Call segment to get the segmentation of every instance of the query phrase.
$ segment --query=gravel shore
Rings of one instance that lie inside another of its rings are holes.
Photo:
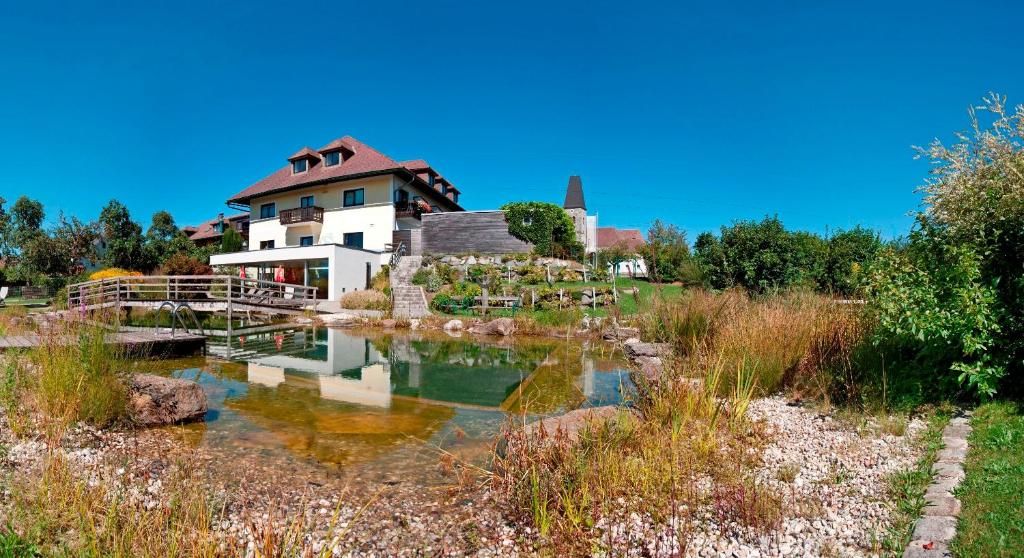
[[[339,472],[298,458],[268,460],[257,451],[239,461],[237,453],[219,455],[215,450],[192,448],[164,430],[113,432],[80,427],[66,437],[61,449],[76,465],[78,472],[94,481],[125,487],[148,509],[164,505],[164,482],[174,467],[185,466],[200,472],[211,493],[228,503],[227,513],[214,529],[246,545],[263,522],[279,526],[304,516],[309,547],[317,551],[329,544],[335,556],[411,556],[426,555],[535,556],[536,535],[528,527],[512,523],[503,512],[501,498],[491,492],[481,478],[426,487],[366,471]],[[810,408],[789,405],[782,396],[754,400],[747,411],[769,437],[755,473],[757,482],[781,497],[782,518],[769,533],[722,520],[711,505],[690,514],[691,521],[671,529],[631,510],[628,502],[621,501],[619,511],[595,523],[607,544],[601,555],[728,557],[811,556],[876,556],[889,519],[884,480],[889,473],[909,468],[919,456],[911,440],[925,425],[917,419],[896,428],[865,418],[854,425]],[[8,449],[0,461],[0,473],[31,470],[39,465],[48,450],[39,440],[15,440],[0,416],[0,444]],[[10,500],[10,494],[0,495],[0,521]]]

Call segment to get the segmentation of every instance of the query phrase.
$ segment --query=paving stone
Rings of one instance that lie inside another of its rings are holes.
[[[965,438],[955,437],[951,437],[943,436],[941,440],[946,448],[955,449],[965,449],[968,447],[968,443]]]
[[[903,558],[951,558],[952,554],[947,545],[940,542],[921,540],[914,540],[908,546],[903,554]],[[930,544],[932,549],[924,549],[925,544]]]
[[[967,452],[966,446],[961,448],[945,448],[936,453],[937,462],[942,463],[961,463],[965,460]]]
[[[966,438],[970,435],[972,429],[969,425],[963,424],[958,424],[954,425],[952,424],[945,427],[943,431],[943,436]]]
[[[935,463],[932,468],[932,472],[935,479],[953,479],[957,481],[957,484],[962,481],[965,475],[962,465],[959,463]]]
[[[956,528],[957,520],[953,517],[947,517],[927,516],[921,518],[916,522],[912,537],[913,540],[917,540],[943,542],[947,542],[953,539],[956,533]]]
[[[928,503],[923,510],[923,516],[937,516],[958,517],[961,509],[961,503],[957,498],[950,496],[939,496],[932,498],[927,498]]]

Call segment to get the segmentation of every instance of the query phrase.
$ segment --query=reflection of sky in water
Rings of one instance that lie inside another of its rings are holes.
[[[199,381],[209,397],[210,411],[202,431],[203,443],[234,446],[247,450],[274,451],[285,449],[295,455],[331,464],[372,463],[391,467],[397,459],[414,468],[423,466],[419,442],[479,457],[507,420],[508,413],[551,414],[586,405],[605,405],[621,402],[623,389],[630,389],[628,377],[620,361],[602,360],[578,344],[556,341],[519,339],[505,347],[466,337],[456,339],[435,333],[416,337],[320,329],[264,333],[233,340],[230,350],[223,341],[211,340],[210,354],[233,358],[234,362],[193,359],[189,361],[139,362],[139,368],[159,370]]]

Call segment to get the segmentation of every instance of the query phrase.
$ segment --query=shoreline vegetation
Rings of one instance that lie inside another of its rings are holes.
[[[547,205],[519,204],[517,212],[543,207],[546,226],[559,226],[561,240],[540,253],[481,264],[475,256],[430,259],[415,275],[438,315],[417,321],[389,319],[387,271],[372,279],[373,292],[347,297],[346,304],[382,312],[378,320],[344,315],[331,325],[438,329],[451,334],[549,335],[608,340],[632,359],[636,392],[625,406],[584,409],[528,425],[524,415],[511,416],[487,466],[462,461],[438,448],[437,466],[451,483],[430,491],[394,480],[341,485],[313,464],[289,461],[289,475],[263,468],[255,451],[245,465],[288,486],[287,501],[279,486],[250,484],[255,475],[221,484],[211,481],[210,456],[162,432],[135,428],[127,413],[130,379],[124,357],[103,344],[100,327],[72,319],[59,321],[22,307],[0,309],[0,334],[25,331],[74,336],[78,344],[46,343],[36,350],[0,355],[0,556],[327,556],[383,554],[742,556],[899,556],[921,511],[942,424],[961,408],[975,408],[963,483],[956,493],[963,505],[953,549],[957,556],[1016,556],[1024,554],[1024,527],[1020,520],[1024,436],[1019,403],[1024,354],[1024,106],[1008,108],[1003,97],[992,95],[970,110],[971,128],[952,147],[936,142],[917,151],[934,165],[923,187],[924,206],[909,237],[888,242],[860,227],[828,237],[785,229],[777,218],[736,222],[689,242],[678,228],[656,221],[641,252],[651,281],[605,277],[605,270],[631,256],[623,246],[603,251],[595,268],[551,257],[579,255],[561,215]],[[39,257],[69,246],[89,246],[91,229],[73,219],[44,232],[41,205],[22,197],[16,204],[9,237],[21,240],[11,272],[63,284],[75,276],[67,258]],[[139,248],[111,254],[147,254],[147,262],[109,261],[126,269],[155,269],[160,245],[164,268],[211,272],[194,246],[182,242],[165,214],[146,237],[116,201],[100,215],[111,244]],[[492,293],[529,294],[529,309],[495,311],[489,319],[468,318],[457,309],[471,307],[486,285]]]

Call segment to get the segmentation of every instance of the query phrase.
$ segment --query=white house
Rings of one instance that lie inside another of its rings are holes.
[[[248,250],[211,256],[211,265],[240,266],[248,277],[273,280],[283,267],[284,282],[318,287],[318,297],[337,301],[345,292],[368,288],[369,280],[390,257],[392,247],[421,227],[421,216],[425,213],[460,211],[459,190],[422,160],[399,162],[347,135],[317,150],[306,147],[289,157],[285,166],[233,196],[227,204],[249,211]]]

